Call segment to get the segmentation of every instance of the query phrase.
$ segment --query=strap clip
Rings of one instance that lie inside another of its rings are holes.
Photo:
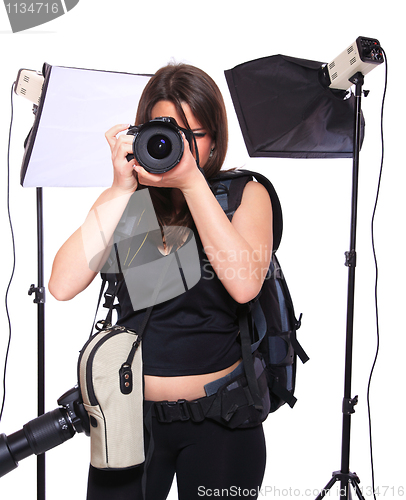
[[[174,421],[186,421],[190,419],[195,422],[199,422],[205,419],[204,413],[200,405],[199,401],[187,401],[182,399],[177,401],[163,401],[155,403],[156,415],[159,422],[164,423],[170,423]]]

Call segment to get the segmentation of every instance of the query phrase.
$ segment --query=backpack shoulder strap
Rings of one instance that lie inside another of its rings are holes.
[[[234,214],[241,202],[243,190],[249,181],[254,180],[261,183],[267,189],[272,203],[273,223],[273,250],[276,251],[280,244],[282,238],[283,224],[282,210],[279,198],[273,185],[268,178],[261,174],[249,170],[241,169],[235,169],[237,170],[221,171],[213,178],[208,181],[215,196],[230,220]]]
[[[276,192],[271,183],[266,177],[254,172],[245,170],[232,170],[230,171],[222,171],[213,179],[209,180],[212,190],[215,195],[217,200],[230,220],[240,205],[244,189],[248,182],[255,180],[265,186],[271,199],[273,215],[274,251],[279,247],[282,234],[282,212],[280,203]],[[251,338],[248,313],[251,306],[247,305],[239,307],[238,314],[238,318],[240,330],[241,348],[245,374],[254,405],[258,410],[262,409],[262,401],[252,358],[252,351]]]
[[[212,190],[215,195],[217,200],[230,220],[232,220],[234,214],[238,207],[240,206],[244,189],[246,185],[253,178],[250,176],[228,177],[224,176],[224,178],[216,178],[211,185]]]

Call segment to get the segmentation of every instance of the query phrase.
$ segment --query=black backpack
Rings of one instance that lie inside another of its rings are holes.
[[[205,386],[207,397],[194,401],[163,402],[155,403],[153,413],[162,422],[191,419],[197,422],[205,418],[213,419],[230,428],[243,427],[252,427],[265,420],[268,414],[275,411],[286,402],[292,408],[296,402],[294,394],[296,375],[297,356],[304,363],[309,359],[297,340],[296,333],[300,326],[301,317],[296,318],[290,293],[276,255],[282,236],[282,212],[280,203],[274,187],[267,178],[260,174],[246,170],[222,171],[208,182],[216,198],[230,220],[240,205],[244,188],[249,181],[254,179],[265,186],[271,198],[273,215],[273,252],[269,270],[259,295],[252,301],[237,308],[243,361],[232,373]],[[112,310],[118,307],[113,305],[117,288],[124,277],[111,270],[111,263],[115,261],[114,250],[101,275],[103,281],[99,301],[104,289],[104,283],[108,283],[104,306],[110,310],[105,322],[110,323]],[[116,230],[116,241],[130,237],[139,217],[139,208],[135,202],[135,207],[129,204]],[[147,309],[146,318],[150,315],[152,306]],[[183,271],[179,262],[179,272],[183,277]],[[148,320],[143,320],[144,327]]]
[[[262,418],[267,418],[264,414],[274,412],[286,402],[292,408],[297,401],[294,395],[296,375],[297,356],[304,364],[309,358],[297,340],[296,333],[301,324],[301,315],[297,320],[289,290],[276,254],[282,235],[283,223],[281,206],[276,192],[271,182],[262,174],[240,169],[242,170],[221,171],[217,177],[210,180],[211,189],[230,220],[241,203],[242,195],[245,186],[249,181],[254,179],[266,187],[271,199],[273,214],[273,253],[268,273],[259,296],[248,304],[239,308],[239,321],[243,360],[246,377],[254,405],[263,414]],[[269,399],[264,397],[263,389],[258,386],[258,373],[254,365],[256,358],[252,353],[260,353],[265,369],[269,391]]]

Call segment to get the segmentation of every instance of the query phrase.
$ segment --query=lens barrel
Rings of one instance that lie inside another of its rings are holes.
[[[177,165],[183,156],[184,146],[181,130],[174,119],[169,117],[161,117],[152,120],[138,127],[131,128],[127,134],[134,134],[133,147],[133,152],[137,162],[149,172],[160,174],[169,171]]]
[[[0,477],[17,467],[19,461],[33,454],[39,455],[59,445],[73,437],[75,431],[64,409],[58,408],[25,424],[22,429],[7,437],[3,434],[0,435]]]
[[[88,415],[84,409],[80,394],[79,388],[75,386],[59,398],[58,403],[62,406],[40,416],[24,425],[22,429],[8,436],[4,434],[0,434],[0,478],[17,467],[19,461],[34,454],[39,455],[63,443],[73,437],[76,432],[83,432],[89,436],[90,432]]]
[[[23,426],[23,429],[26,435],[31,448],[36,455],[41,454],[61,444],[71,438],[75,433],[73,426],[69,420],[65,410],[58,408],[35,419]]]

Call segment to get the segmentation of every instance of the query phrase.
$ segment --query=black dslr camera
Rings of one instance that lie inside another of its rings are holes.
[[[76,432],[84,432],[88,437],[90,434],[90,427],[88,414],[84,408],[79,388],[76,386],[59,398],[58,403],[60,407],[56,409],[38,417],[24,425],[22,429],[8,436],[4,434],[0,434],[0,478],[17,467],[19,461],[33,454],[39,455],[61,444],[74,436]]]
[[[139,126],[133,126],[129,128],[127,135],[134,135],[133,144],[133,155],[127,155],[127,160],[130,161],[135,157],[140,166],[144,167],[147,172],[161,174],[167,172],[176,166],[182,158],[184,150],[184,145],[182,131],[185,135],[193,152],[194,136],[193,131],[179,127],[175,119],[168,117],[159,117]]]

